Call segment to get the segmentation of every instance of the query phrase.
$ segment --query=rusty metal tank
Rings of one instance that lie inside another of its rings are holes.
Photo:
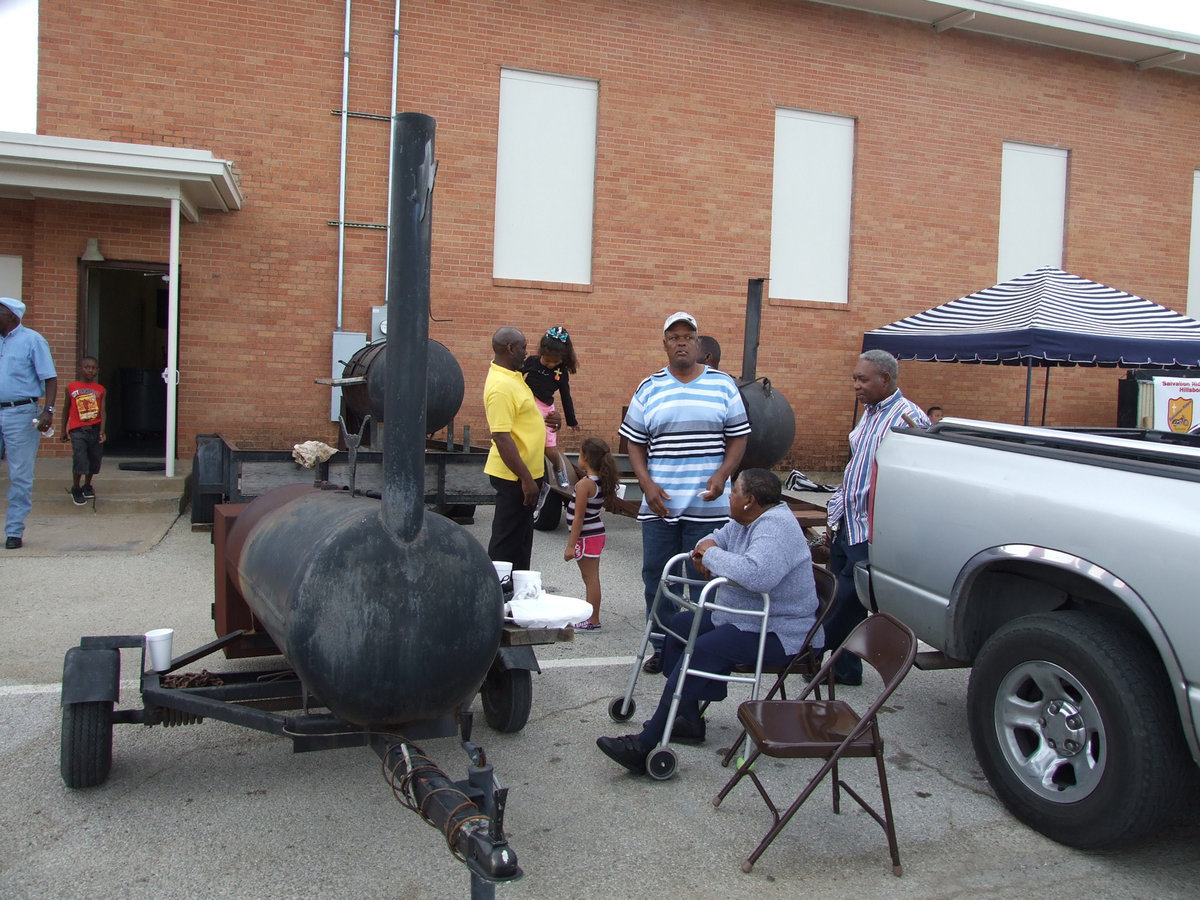
[[[426,411],[425,434],[432,434],[447,426],[459,411],[464,397],[465,383],[461,367],[449,349],[436,340],[429,339],[427,348]],[[346,363],[343,372],[343,378],[363,377],[366,383],[342,387],[342,394],[348,410],[360,420],[369,414],[376,423],[385,421],[387,380],[387,368],[384,360],[387,343],[386,339],[367,344],[354,353]]]
[[[783,460],[792,447],[796,429],[794,412],[786,398],[775,389],[768,378],[758,378],[756,372],[764,279],[758,278],[748,280],[747,304],[742,377],[737,381],[752,429],[740,468],[772,468]]]
[[[389,339],[385,352],[389,390],[385,405],[383,447],[384,483],[381,500],[293,485],[264,494],[249,505],[230,532],[228,558],[249,606],[319,703],[353,724],[396,730],[409,723],[438,719],[469,703],[482,683],[500,644],[503,602],[500,586],[484,548],[458,524],[424,511],[424,449],[432,189],[434,177],[434,120],[416,113],[396,116],[389,260]]]

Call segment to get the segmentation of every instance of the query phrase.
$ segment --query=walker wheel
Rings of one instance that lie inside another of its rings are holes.
[[[609,704],[608,711],[611,719],[617,722],[625,722],[632,718],[636,710],[636,701],[632,698],[629,699],[627,712],[621,712],[625,701],[625,697],[616,697]]]
[[[658,781],[664,781],[673,777],[677,770],[677,757],[675,751],[670,746],[665,747],[658,747],[651,751],[647,758],[646,769],[651,778]]]

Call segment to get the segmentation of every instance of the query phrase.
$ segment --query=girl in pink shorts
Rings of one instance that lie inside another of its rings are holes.
[[[600,629],[601,588],[599,574],[599,560],[605,541],[605,529],[601,516],[605,499],[615,496],[619,480],[617,465],[606,442],[600,438],[590,437],[583,441],[579,457],[579,464],[585,475],[576,482],[574,498],[567,504],[566,515],[569,531],[569,537],[564,553],[564,561],[576,560],[586,589],[586,598],[592,609],[591,618],[573,625],[576,631],[594,631]]]

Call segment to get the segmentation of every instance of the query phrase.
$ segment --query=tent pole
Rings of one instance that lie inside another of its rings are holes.
[[[1025,397],[1024,425],[1028,426],[1029,422],[1031,387],[1032,361],[1032,357],[1027,357],[1027,377]]]
[[[1041,425],[1045,427],[1046,421],[1046,409],[1048,401],[1048,384],[1050,369],[1047,365],[1045,373],[1045,379]]]

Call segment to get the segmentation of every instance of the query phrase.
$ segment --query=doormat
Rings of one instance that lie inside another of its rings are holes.
[[[148,472],[161,471],[165,471],[165,462],[145,461],[130,461],[118,463],[118,469],[126,471],[143,471]]]

